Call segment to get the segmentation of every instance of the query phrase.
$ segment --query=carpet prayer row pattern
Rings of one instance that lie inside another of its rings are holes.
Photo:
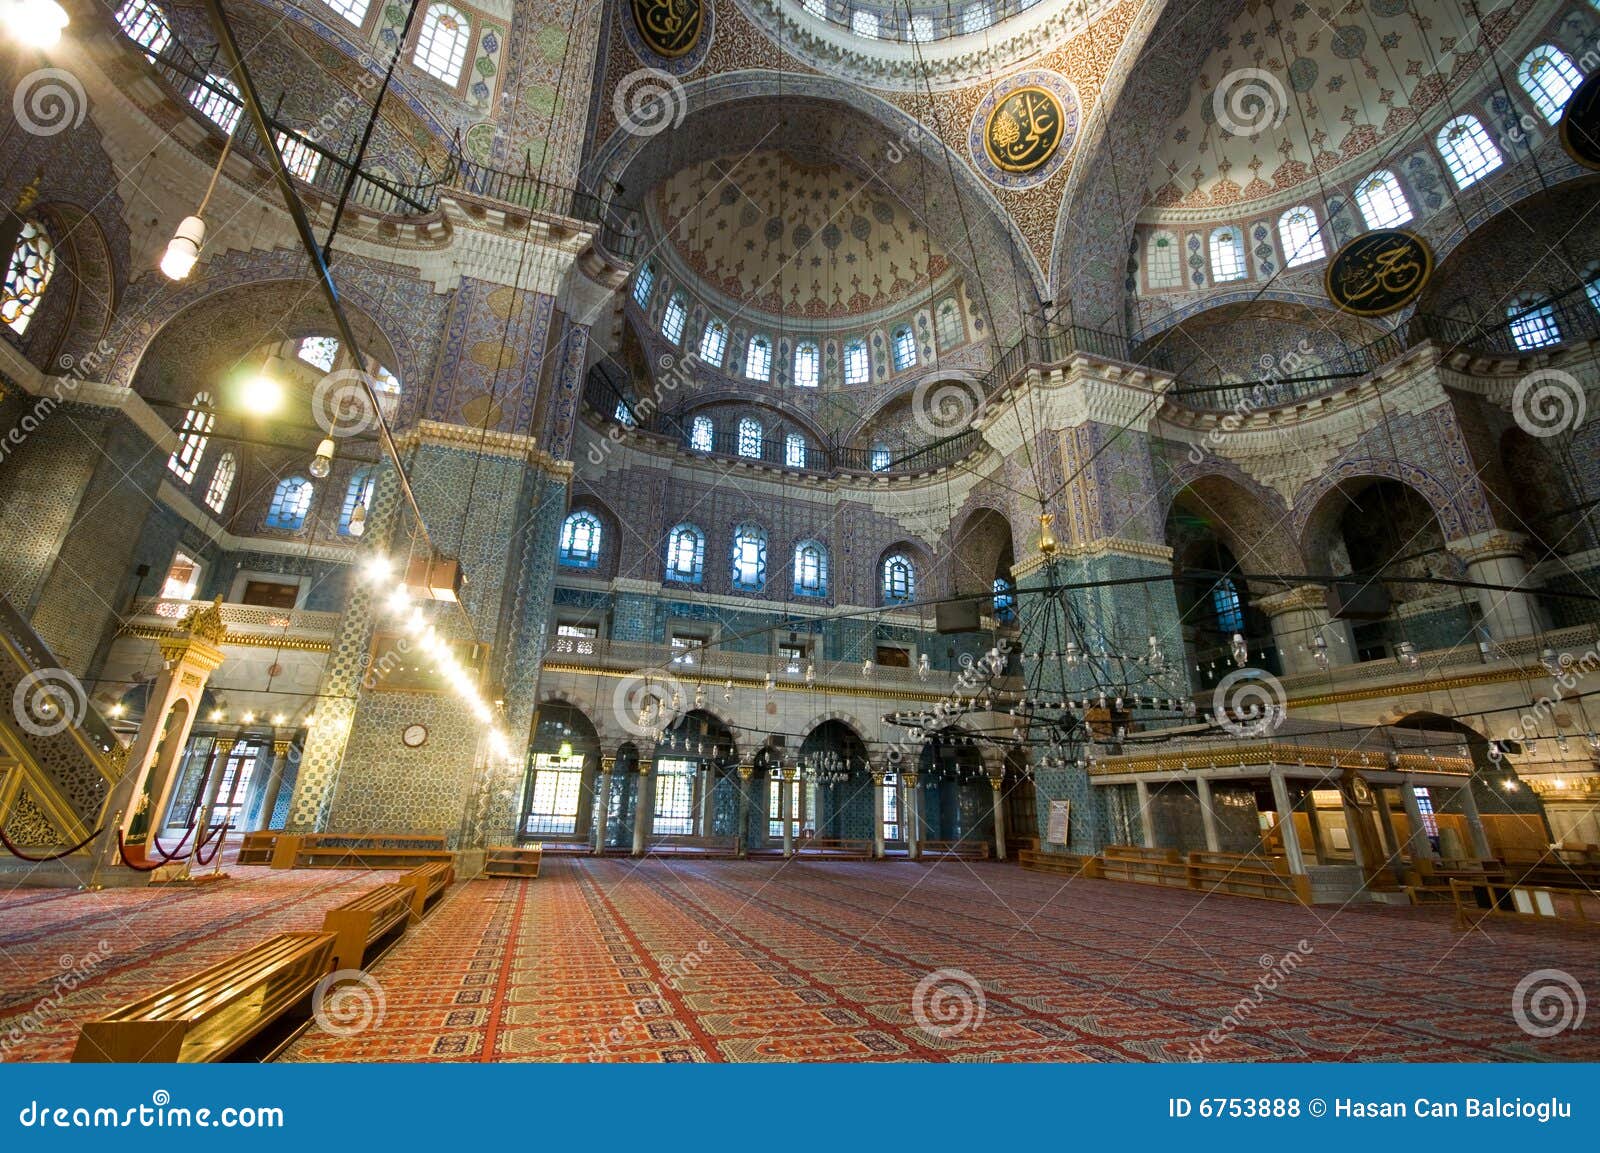
[[[1597,939],[1581,930],[1496,923],[1463,935],[1445,910],[1360,907],[1307,910],[1273,903],[1027,873],[1008,865],[589,860],[552,858],[538,881],[485,880],[461,884],[374,969],[364,1012],[328,1031],[314,1026],[284,1054],[284,1060],[763,1061],[932,1060],[936,1061],[1433,1060],[1597,1060],[1600,1034],[1579,1028],[1538,1040],[1517,1025],[1512,990],[1532,970],[1560,969],[1600,996]],[[386,878],[368,873],[281,873],[236,867],[235,880],[203,890],[0,897],[0,1041],[5,1059],[57,1060],[69,1056],[78,1024],[278,930],[318,927],[323,910]],[[62,972],[86,971],[63,992]]]

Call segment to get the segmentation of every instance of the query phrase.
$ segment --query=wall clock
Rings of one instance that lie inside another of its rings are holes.
[[[402,734],[402,741],[405,746],[413,749],[422,747],[427,741],[429,731],[426,726],[419,723],[407,725]]]

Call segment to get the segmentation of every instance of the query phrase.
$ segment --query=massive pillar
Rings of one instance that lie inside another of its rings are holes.
[[[1353,641],[1347,622],[1331,619],[1327,610],[1327,592],[1322,586],[1306,585],[1256,599],[1254,605],[1268,615],[1284,673],[1290,676],[1318,671],[1323,667],[1316,659],[1319,638],[1329,665],[1349,664],[1355,659]]]
[[[1532,635],[1542,628],[1542,618],[1528,582],[1528,570],[1524,557],[1525,537],[1497,530],[1450,542],[1449,548],[1466,562],[1468,579],[1501,587],[1496,589],[1479,589],[1477,595],[1482,615],[1492,637],[1497,641]]]

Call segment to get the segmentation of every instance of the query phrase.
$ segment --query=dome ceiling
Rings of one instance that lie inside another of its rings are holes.
[[[949,275],[953,263],[910,212],[880,184],[830,161],[808,162],[784,151],[766,151],[740,157],[703,161],[681,170],[660,186],[651,206],[659,233],[667,236],[683,265],[716,292],[771,316],[802,316],[816,320],[855,317],[911,303]]]
[[[1500,45],[1533,15],[1559,7],[1548,0],[1520,0],[1488,15],[1481,26],[1470,18],[1471,3],[1431,4],[1414,15],[1414,0],[1352,0],[1340,7],[1301,3],[1272,5],[1252,0],[1237,15],[1210,52],[1191,86],[1186,110],[1169,129],[1148,187],[1157,208],[1206,209],[1271,198],[1344,168],[1377,163],[1395,138],[1421,120],[1442,119],[1477,87],[1494,75],[1483,44]],[[1501,69],[1513,73],[1516,60],[1500,60]]]

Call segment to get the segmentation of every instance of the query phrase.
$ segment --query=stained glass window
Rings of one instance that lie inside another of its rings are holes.
[[[705,536],[698,528],[689,524],[679,524],[669,534],[666,558],[666,579],[682,583],[698,583],[702,580],[705,542]]]
[[[882,594],[885,601],[891,603],[903,603],[912,600],[915,595],[915,569],[910,559],[902,554],[894,554],[884,560],[882,570]]]
[[[415,64],[424,71],[449,84],[455,84],[460,75],[471,30],[469,22],[459,10],[447,4],[432,4],[425,14],[413,59]]]
[[[1489,137],[1481,122],[1474,116],[1464,115],[1455,118],[1445,124],[1436,137],[1436,143],[1458,187],[1466,188],[1502,165],[1502,156]]]
[[[178,430],[178,442],[168,459],[168,469],[186,485],[193,482],[215,423],[215,414],[211,411],[212,399],[209,393],[201,391],[194,396]]]
[[[602,527],[598,517],[588,511],[579,511],[571,514],[564,520],[560,534],[559,557],[561,564],[572,567],[591,568],[597,566],[601,549]]]
[[[0,318],[19,335],[24,333],[49,284],[55,268],[54,248],[47,231],[37,221],[29,220],[24,223],[7,267],[3,294],[0,298]]]
[[[747,525],[738,527],[734,536],[731,559],[731,575],[733,587],[744,590],[758,591],[764,587],[766,560],[766,535],[761,529]]]
[[[312,483],[304,477],[294,476],[281,480],[273,496],[265,522],[267,528],[297,533],[303,528],[309,511],[314,491]]]

